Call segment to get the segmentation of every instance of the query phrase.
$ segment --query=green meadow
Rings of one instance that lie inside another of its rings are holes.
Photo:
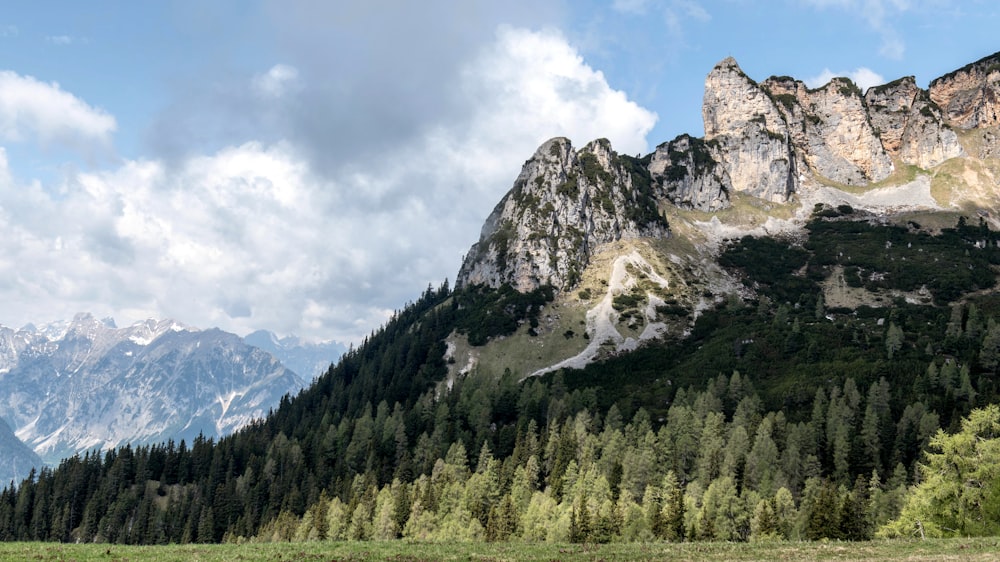
[[[1000,537],[971,539],[897,540],[858,542],[819,541],[814,542],[733,543],[723,542],[667,543],[630,543],[595,545],[532,543],[442,543],[395,541],[375,542],[334,542],[137,546],[98,544],[21,543],[0,543],[0,560],[101,562],[238,561],[401,561],[627,561],[638,560],[675,561],[702,560],[750,561],[877,560],[882,561],[997,560],[1000,555]]]

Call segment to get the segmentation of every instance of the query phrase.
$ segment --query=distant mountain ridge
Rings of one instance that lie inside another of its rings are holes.
[[[98,320],[89,314],[78,314],[71,322],[35,327],[30,325],[17,330],[0,326],[0,409],[17,436],[49,464],[88,449],[106,449],[129,443],[143,443],[204,437],[220,437],[264,416],[287,394],[298,391],[307,383],[268,352],[245,343],[240,337],[217,329],[199,330],[171,320],[149,320],[118,329],[111,320]]]
[[[280,337],[274,333],[266,330],[258,330],[243,337],[244,342],[259,348],[270,353],[287,367],[308,382],[325,372],[331,364],[336,363],[348,348],[344,345],[336,341],[314,342],[305,341],[294,335]]]

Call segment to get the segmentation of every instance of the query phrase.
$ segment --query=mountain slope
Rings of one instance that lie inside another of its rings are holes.
[[[460,337],[450,339],[456,372],[476,366],[499,375],[505,367],[491,367],[500,356],[513,358],[521,376],[584,364],[635,348],[636,342],[685,333],[701,311],[731,293],[754,294],[713,262],[727,241],[747,235],[805,236],[804,227],[818,209],[848,206],[870,220],[903,221],[914,219],[936,227],[954,225],[959,213],[975,211],[996,228],[995,210],[1000,202],[1000,162],[995,155],[997,127],[989,118],[1000,55],[992,55],[921,90],[910,76],[861,92],[848,78],[837,78],[815,90],[790,77],[771,77],[759,84],[745,74],[732,57],[719,62],[706,77],[703,108],[706,136],[702,139],[681,135],[640,160],[617,155],[603,139],[574,152],[566,139],[553,139],[541,145],[485,224],[480,241],[469,250],[459,275],[459,283],[483,283],[495,287],[508,283],[524,292],[547,282],[559,289],[540,329],[523,330],[516,342],[495,340],[484,348],[468,347]],[[539,350],[529,361],[512,348]],[[633,261],[627,272],[621,270],[620,260]],[[643,253],[641,265],[632,256]]]
[[[237,336],[216,330],[197,331],[168,320],[143,322],[121,329],[82,313],[65,325],[16,330],[0,327],[0,365],[0,402],[18,437],[49,463],[92,448],[107,449],[126,443],[157,442],[168,438],[191,441],[197,435],[222,436],[266,415],[286,393],[295,392],[305,384],[269,354],[245,344]]]
[[[0,418],[0,481],[5,486],[12,482],[18,482],[27,477],[31,470],[42,466],[42,461],[33,451],[17,438],[13,431],[3,418]]]

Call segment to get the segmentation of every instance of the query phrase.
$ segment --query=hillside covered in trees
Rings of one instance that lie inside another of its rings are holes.
[[[804,239],[745,238],[731,244],[719,260],[751,288],[756,300],[731,299],[699,314],[689,333],[590,365],[523,380],[515,371],[496,378],[473,373],[449,381],[445,337],[457,330],[479,345],[533,321],[552,296],[550,287],[526,294],[475,286],[430,288],[299,395],[287,398],[265,419],[227,438],[136,447],[72,457],[0,492],[0,539],[139,543],[396,538],[565,541],[664,540],[866,539],[882,528],[897,535],[919,534],[908,502],[929,478],[924,451],[957,455],[948,436],[964,428],[974,439],[996,440],[996,409],[976,410],[998,400],[997,372],[1000,367],[1000,299],[991,292],[1000,260],[999,233],[965,221],[935,234],[913,223],[901,227],[856,220],[852,209],[819,210]],[[822,284],[841,272],[847,285],[883,295],[914,294],[917,298],[888,297],[878,306],[828,307]],[[925,525],[939,533],[998,533],[997,490],[983,484],[984,509],[975,526]],[[949,499],[935,496],[941,510],[950,509]]]

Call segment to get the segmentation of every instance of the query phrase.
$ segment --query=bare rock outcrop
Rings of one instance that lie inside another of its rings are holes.
[[[931,82],[929,88],[931,100],[941,108],[948,123],[955,127],[962,129],[993,127],[1000,125],[1000,51],[936,79]]]
[[[483,284],[495,287],[508,283],[523,293],[547,284],[562,290],[575,286],[595,249],[601,244],[623,239],[668,236],[668,226],[659,214],[647,171],[635,159],[615,153],[606,139],[595,140],[576,152],[567,138],[555,138],[544,143],[524,165],[512,188],[499,203],[485,223],[479,241],[473,246],[463,262],[457,280],[459,285]]]
[[[775,101],[786,121],[796,153],[804,163],[803,167],[831,180],[848,185],[865,185],[885,178],[894,171],[892,161],[869,120],[859,89],[848,78],[835,78],[822,87],[812,90],[808,89],[803,82],[787,77],[771,77],[760,85]]]
[[[731,56],[716,65],[706,79],[702,111],[705,128],[705,141],[713,143],[713,155],[723,171],[728,175],[733,190],[746,193],[774,202],[785,202],[796,191],[798,183],[795,161],[786,121],[772,98],[742,71]]]
[[[908,76],[883,85],[870,88],[866,93],[865,100],[871,122],[880,136],[883,145],[890,155],[907,164],[912,164],[924,169],[929,169],[949,159],[963,155],[964,151],[954,130],[945,123],[941,110],[931,100],[927,92],[916,85],[914,77]]]
[[[808,144],[805,148],[807,161],[820,174],[833,180],[850,185],[864,185],[884,179],[893,172],[893,164],[868,119],[858,87],[847,78],[835,78],[826,85],[809,92],[807,112],[810,117],[807,121]]]
[[[672,141],[659,145],[651,157],[648,169],[654,181],[657,198],[666,199],[678,207],[705,211],[715,211],[729,206],[729,192],[732,188],[728,174],[718,163],[713,155],[712,143],[685,135],[681,135]]]

